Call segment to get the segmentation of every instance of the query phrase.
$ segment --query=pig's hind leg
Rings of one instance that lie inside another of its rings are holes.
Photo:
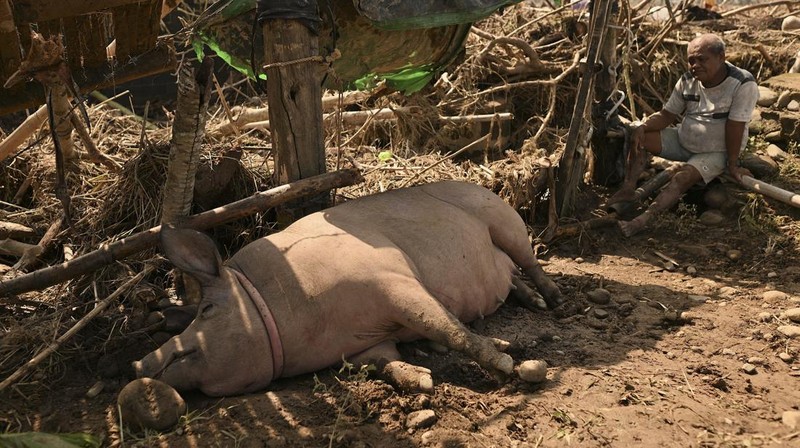
[[[501,372],[509,375],[513,370],[513,359],[508,355],[501,352],[493,339],[473,333],[449,311],[415,279],[412,278],[397,287],[397,296],[391,298],[393,305],[398,309],[397,322],[419,336],[434,341],[465,354],[474,360],[485,369],[493,373]]]
[[[393,341],[384,341],[351,358],[349,361],[356,365],[373,365],[377,368],[376,375],[403,391],[429,393],[433,393],[433,382],[430,369],[404,362]]]

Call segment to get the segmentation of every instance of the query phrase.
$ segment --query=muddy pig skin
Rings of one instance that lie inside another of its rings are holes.
[[[525,224],[516,212],[501,199],[481,186],[460,182],[441,182],[368,196],[304,217],[283,231],[249,243],[224,264],[214,244],[206,235],[192,230],[165,228],[162,232],[162,248],[174,266],[200,280],[203,298],[194,321],[182,333],[134,364],[138,376],[160,379],[179,390],[198,389],[211,396],[233,395],[263,389],[275,379],[311,372],[340,363],[344,358],[357,363],[374,363],[386,378],[401,387],[426,391],[433,390],[429,370],[402,362],[394,344],[424,337],[466,354],[490,372],[510,374],[514,361],[500,350],[503,342],[474,334],[462,324],[495,312],[512,290],[527,289],[518,278],[520,268],[531,279],[551,307],[562,302],[558,287],[544,274],[531,249]]]

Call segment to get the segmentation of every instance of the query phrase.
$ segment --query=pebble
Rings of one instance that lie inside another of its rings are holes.
[[[783,326],[779,326],[777,329],[779,332],[790,338],[796,338],[800,337],[800,326],[794,325],[787,325]]]
[[[663,264],[664,269],[668,271],[669,272],[673,272],[677,269],[677,265],[674,263],[670,261],[665,261]]]
[[[701,295],[688,295],[688,298],[693,301],[700,303],[706,303],[709,299],[710,301],[710,297]]]
[[[777,101],[778,97],[778,93],[768,88],[763,86],[758,86],[759,94],[759,98],[757,102],[758,106],[765,107],[769,107]]]
[[[781,314],[781,317],[789,320],[796,323],[800,323],[800,308],[793,308],[785,311]]]
[[[521,363],[518,368],[518,374],[521,379],[527,382],[536,383],[541,383],[547,379],[547,372],[548,364],[543,360],[529,360]]]
[[[91,399],[95,397],[100,394],[103,390],[105,386],[103,381],[97,381],[86,393],[86,397]]]
[[[758,317],[759,321],[764,322],[768,322],[772,320],[773,316],[774,315],[770,312],[762,312],[758,314]]]
[[[796,411],[792,410],[793,411],[787,411],[783,412],[781,420],[783,424],[787,426],[793,430],[800,428],[800,411]]]
[[[729,259],[735,261],[740,259],[742,255],[742,251],[735,249],[730,249],[732,250],[728,250],[726,254]]]
[[[692,275],[696,275],[697,273],[697,269],[693,266],[687,266],[686,270],[687,274]]]
[[[132,381],[121,390],[117,400],[123,424],[136,430],[145,429],[151,429],[159,431],[167,430],[177,424],[181,416],[186,413],[186,403],[176,390],[164,382],[148,378],[143,378]]]
[[[782,20],[781,27],[781,31],[792,31],[800,29],[800,17],[793,15],[789,15]]]
[[[760,357],[754,356],[749,358],[748,358],[747,362],[750,364],[757,365],[764,365],[765,363],[765,359]]]
[[[735,351],[732,351],[734,350],[728,348],[724,348],[722,351],[722,354],[725,355],[733,356],[736,355]]]
[[[724,286],[719,289],[719,292],[720,296],[727,298],[731,297],[735,295],[736,295],[737,291],[735,288],[728,286]]]
[[[745,373],[749,375],[753,375],[757,374],[757,370],[755,365],[749,363],[745,363],[742,367],[742,369]]]
[[[562,337],[561,337],[557,335],[553,335],[551,339],[552,339],[553,342],[558,342],[562,341]]]
[[[594,311],[594,315],[599,319],[605,319],[609,317],[609,313],[605,310],[597,308],[595,308]]]
[[[769,278],[774,278],[778,277],[778,276],[777,272],[772,271],[767,274],[768,279]]]
[[[690,346],[690,350],[695,351],[693,352],[698,353],[702,354],[703,352],[703,348],[700,346]]]
[[[588,300],[592,302],[597,304],[604,305],[610,303],[611,299],[611,293],[607,290],[602,288],[598,288],[593,290],[586,293]]]
[[[713,252],[708,248],[704,246],[696,245],[682,244],[677,245],[679,250],[695,257],[702,258],[707,258],[712,256]]]
[[[788,105],[787,103],[786,109],[790,111],[796,112],[796,111],[800,110],[800,103],[796,100],[791,100]]]
[[[786,352],[780,352],[778,356],[783,362],[788,363],[792,363],[794,359],[794,357],[790,354]]]
[[[435,440],[436,434],[434,431],[430,430],[422,434],[421,439],[422,444],[427,446],[433,444],[434,440]]]
[[[792,99],[791,96],[792,92],[788,90],[784,90],[779,96],[775,104],[779,108],[785,108]],[[776,145],[770,144],[767,149],[767,154],[774,158],[775,158],[769,151],[769,147],[777,147]]]
[[[406,421],[406,427],[409,429],[418,429],[427,428],[431,426],[436,423],[437,419],[436,413],[433,410],[427,409],[424,410],[416,411],[409,414]]]
[[[718,210],[714,209],[710,209],[701,214],[699,218],[699,222],[705,226],[714,227],[719,226],[725,222],[726,218],[724,214]]]
[[[581,257],[577,257],[573,260],[577,263],[580,264],[584,262],[585,260]]]
[[[789,297],[787,294],[781,291],[774,290],[770,290],[763,293],[762,298],[767,301],[775,301],[784,300]]]

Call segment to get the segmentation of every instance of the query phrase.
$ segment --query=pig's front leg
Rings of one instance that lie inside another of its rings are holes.
[[[395,343],[391,341],[385,341],[370,348],[359,354],[352,357],[349,361],[357,365],[375,365],[377,370],[377,376],[398,388],[407,392],[433,393],[433,381],[429,369],[402,361],[401,356],[396,347]]]
[[[513,370],[513,360],[510,356],[499,351],[492,338],[484,337],[473,333],[451,313],[415,279],[411,278],[397,284],[396,294],[391,297],[392,302],[398,311],[397,322],[424,338],[437,342],[454,350],[464,353],[492,373],[501,372],[509,375]]]

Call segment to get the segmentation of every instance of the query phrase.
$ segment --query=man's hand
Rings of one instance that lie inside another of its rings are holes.
[[[752,173],[748,169],[734,165],[728,165],[728,172],[738,183],[742,184],[742,176],[744,175],[752,177]]]

